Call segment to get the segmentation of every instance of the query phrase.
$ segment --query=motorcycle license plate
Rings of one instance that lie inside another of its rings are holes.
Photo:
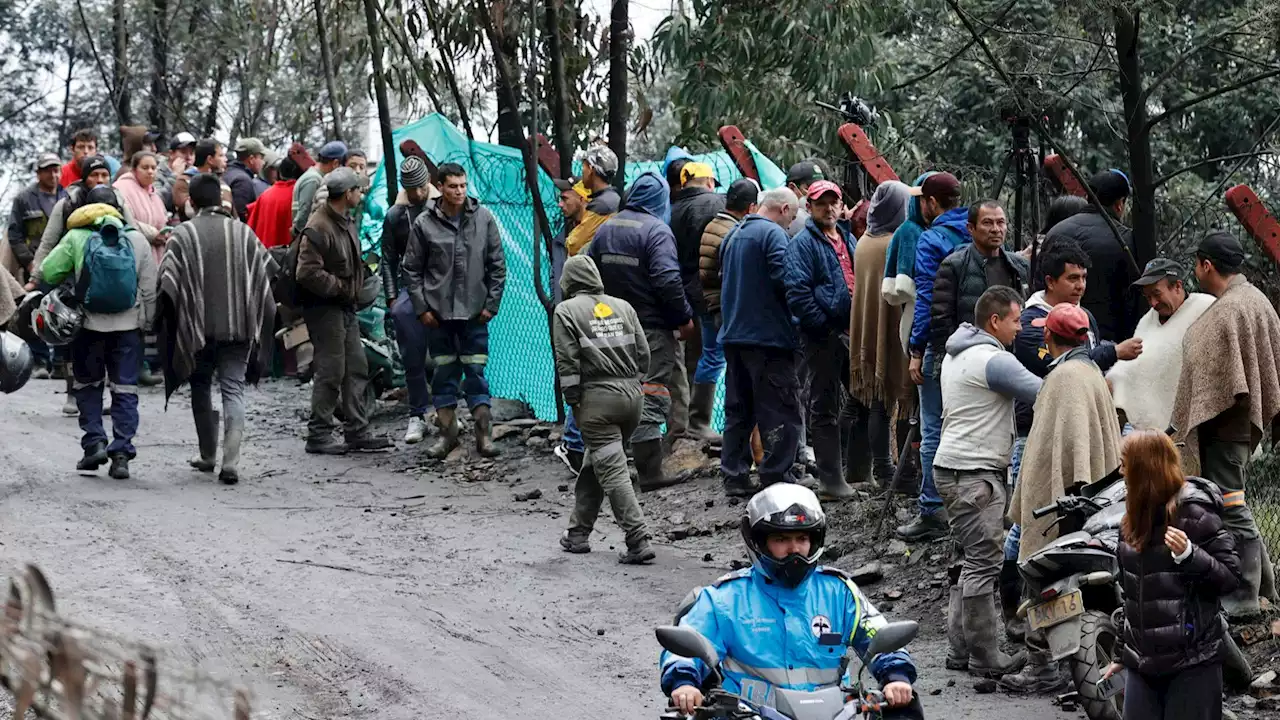
[[[1077,589],[1065,595],[1056,598],[1050,601],[1031,607],[1028,612],[1029,627],[1034,630],[1050,627],[1076,616],[1083,614],[1084,610],[1081,591]]]

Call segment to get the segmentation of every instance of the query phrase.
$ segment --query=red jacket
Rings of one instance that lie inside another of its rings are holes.
[[[286,246],[291,242],[292,210],[292,202],[293,190],[296,180],[278,181],[260,195],[256,201],[248,205],[248,224],[266,248]]]

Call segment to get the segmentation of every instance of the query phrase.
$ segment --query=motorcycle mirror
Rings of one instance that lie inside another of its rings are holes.
[[[671,626],[662,626],[655,629],[657,640],[663,648],[672,653],[683,657],[696,659],[700,660],[710,668],[714,669],[718,667],[719,661],[717,652],[707,639],[695,630],[687,627]]]
[[[877,630],[868,648],[867,655],[871,657],[904,649],[917,635],[919,629],[918,622],[907,620],[889,623]]]

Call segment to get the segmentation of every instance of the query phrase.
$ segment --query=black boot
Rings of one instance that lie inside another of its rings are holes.
[[[931,542],[946,537],[950,532],[948,520],[945,511],[939,510],[931,515],[922,515],[911,523],[896,528],[897,537],[908,542]]]
[[[1021,580],[1016,559],[1011,560],[1006,559],[1001,569],[999,580],[999,591],[1006,636],[1010,641],[1023,644],[1027,628],[1026,619],[1018,617],[1017,611],[1021,603]]]
[[[632,448],[638,475],[638,485],[640,492],[650,491],[679,484],[688,478],[685,474],[670,476],[665,475],[662,466],[662,441],[658,439],[633,443]]]
[[[100,442],[84,450],[84,455],[80,461],[78,461],[76,468],[79,471],[94,471],[107,462],[108,458],[106,447],[106,443]]]
[[[109,477],[120,480],[129,479],[130,475],[129,468],[129,459],[127,455],[123,453],[116,453],[111,455],[111,465],[109,471]]]
[[[748,474],[737,477],[728,477],[724,478],[724,488],[726,496],[747,498],[751,497],[763,487]]]
[[[845,470],[846,482],[850,485],[869,482],[872,478],[872,440],[869,434],[869,424],[866,420],[868,411],[864,409],[858,409],[855,422],[851,426],[847,435]]]

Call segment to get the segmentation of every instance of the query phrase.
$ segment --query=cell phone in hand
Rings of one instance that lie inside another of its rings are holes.
[[[1098,691],[1103,699],[1108,699],[1118,694],[1124,690],[1127,675],[1127,669],[1120,669],[1107,678],[1100,681],[1097,685]]]

